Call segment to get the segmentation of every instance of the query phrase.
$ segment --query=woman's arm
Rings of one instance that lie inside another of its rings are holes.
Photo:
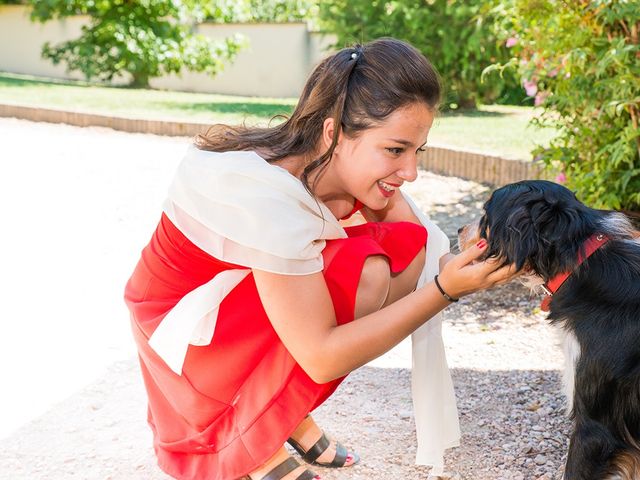
[[[253,274],[261,300],[275,330],[286,347],[295,359],[315,382],[324,383],[344,375],[388,351],[449,304],[432,282],[383,308],[346,324],[337,326],[332,302],[323,275],[319,273],[302,276],[284,275],[255,270]],[[449,261],[441,275],[441,282],[451,296],[460,296],[494,285],[514,273],[507,267],[496,269],[498,264],[490,261],[470,265],[484,250],[471,248]]]

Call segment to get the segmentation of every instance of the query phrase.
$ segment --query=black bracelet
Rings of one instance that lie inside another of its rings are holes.
[[[436,286],[440,292],[444,297],[444,298],[450,302],[458,302],[459,298],[454,298],[447,294],[441,286],[438,280],[438,275],[435,275],[434,280],[434,282]]]

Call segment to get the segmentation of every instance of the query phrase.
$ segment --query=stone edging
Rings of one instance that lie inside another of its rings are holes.
[[[92,126],[105,127],[132,133],[144,133],[174,136],[194,136],[199,133],[206,131],[209,125],[201,123],[156,120],[129,118],[62,110],[7,104],[0,104],[0,117],[14,117],[32,121],[54,123],[61,123],[76,126],[85,127]]]
[[[438,174],[458,177],[495,186],[499,186],[526,179],[542,178],[542,169],[532,161],[506,159],[501,157],[434,146],[430,146],[420,159],[420,167]]]
[[[430,147],[420,158],[420,167],[438,174],[453,176],[497,186],[529,178],[538,178],[542,175],[540,168],[532,162],[520,160],[511,160],[500,157],[440,147]],[[12,117],[39,122],[60,123],[83,127],[92,126],[105,127],[132,133],[143,133],[173,136],[194,136],[207,130],[210,125],[204,123],[139,119],[42,108],[8,104],[0,104],[0,117]]]

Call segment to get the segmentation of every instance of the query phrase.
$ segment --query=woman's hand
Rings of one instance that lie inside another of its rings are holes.
[[[457,298],[498,285],[506,283],[522,273],[515,270],[515,265],[502,266],[503,261],[499,258],[492,258],[479,262],[475,262],[485,251],[487,247],[486,241],[482,240],[474,246],[457,255],[447,258],[438,278],[440,284],[445,292],[452,297]]]

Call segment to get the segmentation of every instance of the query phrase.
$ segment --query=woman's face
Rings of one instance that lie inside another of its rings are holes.
[[[318,185],[317,194],[335,213],[344,209],[339,203],[346,200],[352,206],[354,197],[373,210],[384,209],[392,196],[399,194],[397,190],[406,181],[411,182],[417,178],[417,155],[426,142],[435,114],[423,103],[414,103],[395,111],[381,124],[358,133],[354,139],[341,135],[331,160]]]

